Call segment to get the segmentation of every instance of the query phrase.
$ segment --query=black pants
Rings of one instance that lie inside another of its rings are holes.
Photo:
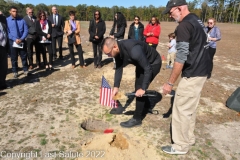
[[[156,49],[158,44],[154,44],[150,43],[152,44],[148,43],[147,42],[148,45],[155,49]]]
[[[213,59],[216,52],[216,48],[213,48],[209,47],[209,51],[210,61],[210,72],[208,76],[209,79],[211,76],[211,75],[213,68]]]
[[[142,97],[136,97],[136,108],[133,117],[134,119],[141,120],[144,108],[150,108],[150,102],[148,98],[149,97],[144,96]],[[135,87],[135,91],[136,91],[142,87],[142,83],[144,78],[144,71],[140,66],[136,66],[136,74]],[[152,65],[152,76],[150,82],[150,84],[155,77],[160,71],[162,63],[161,62],[158,64]]]
[[[102,54],[101,45],[101,41],[97,42],[92,42],[92,44],[94,55],[94,66],[96,66],[100,65],[101,67]]]
[[[7,86],[6,85],[6,78],[8,66],[8,60],[7,60],[8,58],[7,51],[6,47],[4,47],[0,46],[0,88],[3,87]]]
[[[58,41],[59,53],[59,57],[63,57],[62,52],[62,46],[63,36],[58,36],[56,37],[52,37],[52,46],[53,56],[56,57],[57,57],[56,50],[56,41]]]
[[[82,48],[81,44],[75,45],[76,48],[78,53],[80,64],[80,66],[83,66],[84,65],[84,61]],[[72,65],[75,65],[74,48],[73,47],[74,44],[68,44],[69,49],[70,53],[70,54]]]
[[[38,47],[37,40],[36,40],[32,38],[27,38],[27,50],[29,66],[33,66],[33,46],[35,47],[36,55],[36,63],[39,67],[40,61],[41,63],[40,59],[37,59],[41,56],[40,55]]]
[[[40,51],[41,49],[44,64],[45,66],[49,64],[50,65],[54,64],[53,63],[53,57],[52,44],[50,43],[40,43],[38,44],[39,46]],[[47,49],[49,57],[48,60],[49,58],[49,63],[47,62],[46,49]],[[40,53],[38,58],[40,59]]]

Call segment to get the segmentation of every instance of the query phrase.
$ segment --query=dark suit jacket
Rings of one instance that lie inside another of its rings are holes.
[[[34,34],[35,36],[36,33],[36,17],[33,16],[34,22],[32,22],[28,16],[27,14],[23,19],[24,19],[28,27],[28,34],[27,38],[32,38]]]
[[[8,36],[8,34],[7,27],[8,29],[7,24],[6,17],[2,15],[0,15],[0,21],[3,27],[4,33],[5,31],[7,38]],[[9,51],[9,47],[8,38],[7,39],[7,43],[5,47],[6,47],[6,48],[7,53]]]
[[[64,21],[62,17],[62,15],[61,17],[58,13],[58,24],[56,26],[52,27],[52,37],[63,36],[64,32],[63,33],[64,25]],[[53,15],[53,14],[49,16],[48,15],[48,20],[52,23],[50,24],[54,24]]]
[[[48,31],[48,33],[44,33],[42,30],[41,25],[39,20],[37,21],[36,22],[36,29],[38,36],[38,40],[41,41],[42,40],[42,36],[45,36],[43,37],[47,38],[47,34],[50,34],[51,36],[52,32],[52,23],[48,20],[47,19],[49,28]],[[47,40],[50,40],[51,42],[51,37]]]

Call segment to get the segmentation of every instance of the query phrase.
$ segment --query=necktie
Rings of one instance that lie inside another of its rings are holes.
[[[0,24],[0,45],[4,47],[6,46],[7,39],[6,34],[4,31],[1,21]]]
[[[54,22],[56,26],[57,25],[56,16],[55,14],[54,18]]]
[[[17,20],[15,18],[16,29],[18,38],[17,39],[21,38],[20,37],[19,26],[18,28]]]

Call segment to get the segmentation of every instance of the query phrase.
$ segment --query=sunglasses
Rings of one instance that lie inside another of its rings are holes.
[[[135,21],[139,21],[139,19],[134,19]]]
[[[40,17],[45,17],[45,15],[40,15]]]
[[[208,22],[208,24],[213,24],[213,22]]]
[[[34,12],[30,12],[28,13],[32,13]]]
[[[94,15],[98,15],[100,14],[96,14]]]

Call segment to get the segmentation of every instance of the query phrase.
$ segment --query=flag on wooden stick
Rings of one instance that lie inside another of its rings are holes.
[[[118,106],[118,104],[116,100],[112,100],[112,90],[110,86],[104,76],[102,76],[101,90],[100,93],[100,104],[106,106],[108,106],[113,108],[117,108]]]

